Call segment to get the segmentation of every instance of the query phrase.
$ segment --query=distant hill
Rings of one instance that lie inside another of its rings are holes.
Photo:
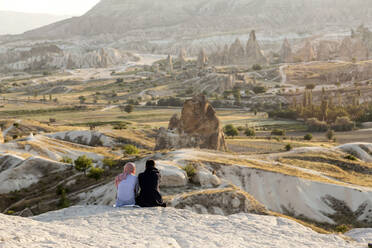
[[[9,34],[20,34],[26,31],[44,26],[70,17],[71,16],[59,16],[44,14],[38,14],[26,13],[6,11],[0,11],[0,35]]]
[[[145,39],[168,39],[193,38],[197,36],[203,36],[219,32],[241,33],[253,29],[274,32],[316,32],[326,29],[331,30],[339,28],[351,28],[363,23],[367,24],[372,22],[372,1],[367,0],[241,0],[116,0],[103,0],[83,16],[69,19],[28,32],[27,37],[53,37],[90,36],[105,34],[138,37]]]

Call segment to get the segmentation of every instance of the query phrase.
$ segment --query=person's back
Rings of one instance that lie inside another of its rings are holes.
[[[135,200],[138,190],[138,179],[135,175],[135,164],[131,163],[127,163],[124,167],[124,169],[123,173],[116,177],[115,182],[117,188],[117,192],[116,207],[126,206],[131,205],[135,205]]]
[[[160,177],[160,173],[155,167],[155,163],[152,159],[146,162],[146,170],[138,176],[138,180],[140,188],[140,193],[136,200],[137,205],[144,207],[155,207],[160,206],[164,207],[167,205],[163,201],[160,193],[159,192]]]
[[[132,175],[128,175],[125,180],[123,180],[119,183],[118,187],[117,198],[117,202],[116,206],[118,207],[126,205],[135,205],[136,189],[136,188],[138,184],[138,179],[136,176]]]

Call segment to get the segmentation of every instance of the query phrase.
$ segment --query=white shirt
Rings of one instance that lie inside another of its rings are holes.
[[[138,190],[138,179],[137,177],[132,175],[128,175],[126,179],[121,181],[118,186],[117,201],[117,205],[121,206],[128,205],[135,205],[135,200],[136,194]]]

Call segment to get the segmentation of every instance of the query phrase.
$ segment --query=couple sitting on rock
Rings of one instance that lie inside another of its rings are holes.
[[[117,194],[116,207],[130,206],[137,205],[141,207],[159,207],[157,206],[165,207],[166,205],[163,201],[160,193],[159,192],[160,174],[159,170],[155,166],[155,160],[148,160],[146,163],[146,168],[143,173],[139,174],[138,179],[136,175],[135,177],[136,167],[134,163],[127,163],[124,167],[124,172],[115,178],[115,182],[117,189]]]

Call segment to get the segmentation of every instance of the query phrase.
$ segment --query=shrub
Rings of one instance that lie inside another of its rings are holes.
[[[183,106],[183,102],[184,103],[182,99],[174,97],[170,97],[168,98],[164,98],[159,100],[157,104],[159,106],[170,106],[179,107]]]
[[[74,161],[75,167],[76,170],[84,172],[85,176],[86,174],[87,169],[89,169],[92,165],[93,161],[85,155],[79,157]]]
[[[72,164],[73,164],[73,160],[71,158],[67,157],[63,157],[60,161],[61,163]]]
[[[124,81],[124,79],[122,78],[117,78],[116,81],[116,83],[123,83]]]
[[[280,136],[285,136],[286,133],[285,130],[281,129],[274,129],[273,131],[272,129],[271,135]]]
[[[127,155],[134,155],[139,153],[139,151],[137,147],[133,145],[129,144],[128,144],[124,146],[124,153]]]
[[[65,188],[64,190],[63,188],[60,195],[61,195],[61,196],[57,206],[60,208],[66,208],[70,206],[70,202],[67,197],[66,192]]]
[[[329,128],[328,124],[325,122],[317,120],[319,119],[313,118],[309,118],[306,123],[308,127],[308,131],[315,132],[324,132],[328,130]]]
[[[231,124],[229,124],[225,126],[223,130],[226,135],[232,137],[237,136],[239,134],[237,128],[236,128]]]
[[[12,215],[15,214],[15,211],[11,210],[9,210],[5,213],[8,215]]]
[[[335,229],[336,231],[341,233],[345,233],[351,230],[353,228],[349,225],[341,224],[342,225],[338,225]]]
[[[329,141],[333,139],[334,139],[334,131],[330,129],[326,132],[326,136],[325,134],[326,137]]]
[[[90,178],[92,178],[96,180],[97,181],[102,177],[104,173],[104,169],[96,167],[92,167],[89,171],[87,176]]]
[[[134,108],[133,105],[129,104],[124,107],[124,111],[128,113],[128,114],[132,112],[133,112]]]
[[[102,160],[104,161],[102,161],[104,166],[111,168],[117,165],[118,163],[118,162],[111,158],[107,157]]]
[[[312,134],[308,133],[310,134],[306,134],[304,137],[304,140],[311,141],[313,138]]]
[[[359,160],[353,155],[350,154],[346,156],[343,158],[350,160],[355,161]]]
[[[118,123],[114,125],[113,126],[114,129],[117,130],[127,129],[127,123],[121,122],[119,123]]]
[[[258,64],[254,64],[252,67],[252,69],[256,71],[261,70],[262,70],[262,66]]]
[[[82,104],[85,103],[86,99],[87,98],[83,96],[79,96],[79,98],[78,98],[80,103]]]
[[[337,118],[335,122],[332,126],[332,129],[336,131],[350,131],[354,129],[355,127],[355,123],[352,121],[351,121],[349,117],[345,116],[341,117],[337,117]]]
[[[183,169],[186,173],[189,179],[190,179],[194,176],[196,175],[196,168],[191,164],[187,164]]]
[[[267,89],[263,86],[254,86],[256,87],[252,87],[254,88],[252,89],[255,94],[265,93]]]
[[[285,150],[288,151],[292,150],[293,148],[291,144],[287,144],[285,147]]]
[[[249,137],[252,137],[256,135],[255,130],[256,129],[250,128],[246,128],[244,132],[245,135]]]

